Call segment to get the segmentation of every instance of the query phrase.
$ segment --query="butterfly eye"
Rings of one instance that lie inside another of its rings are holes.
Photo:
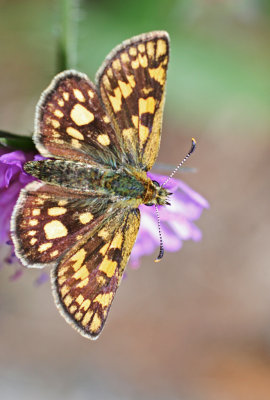
[[[160,187],[160,184],[156,181],[154,180],[152,181],[153,183],[156,187]]]

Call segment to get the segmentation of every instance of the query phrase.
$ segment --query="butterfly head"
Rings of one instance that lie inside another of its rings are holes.
[[[160,185],[157,181],[153,180],[152,183],[154,187],[152,199],[148,202],[146,204],[147,206],[158,205],[170,205],[170,203],[168,200],[169,196],[173,193],[171,193],[166,189],[160,186]]]

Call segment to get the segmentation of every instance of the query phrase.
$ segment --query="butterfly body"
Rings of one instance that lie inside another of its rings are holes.
[[[41,155],[51,159],[30,162],[25,165],[26,172],[41,180],[30,183],[22,190],[12,215],[11,232],[17,257],[28,267],[41,268],[51,266],[52,287],[57,307],[66,320],[84,336],[93,339],[97,338],[102,329],[137,236],[140,222],[139,205],[168,205],[169,192],[147,176],[155,161],[159,150],[165,91],[166,76],[169,56],[169,38],[166,32],[158,31],[140,35],[124,42],[110,53],[98,72],[95,86],[85,74],[72,70],[57,75],[49,86],[42,94],[37,106],[34,139],[36,145]]]
[[[26,163],[24,167],[25,171],[44,182],[75,191],[79,193],[88,193],[96,197],[109,197],[112,202],[126,201],[122,206],[137,207],[142,204],[151,205],[155,204],[162,205],[166,204],[169,193],[166,189],[161,188],[148,177],[145,172],[141,172],[131,171],[125,168],[114,170],[106,168],[101,169],[93,166],[73,161],[55,160],[46,160],[42,161],[35,161]]]

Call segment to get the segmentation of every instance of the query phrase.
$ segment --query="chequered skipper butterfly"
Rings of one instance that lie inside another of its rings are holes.
[[[25,166],[25,171],[42,181],[28,184],[20,195],[12,216],[12,234],[16,255],[25,266],[38,268],[52,266],[51,278],[54,297],[58,308],[67,321],[85,337],[95,339],[101,332],[116,291],[119,285],[138,232],[140,221],[139,205],[165,205],[169,195],[168,191],[147,177],[146,173],[153,166],[159,151],[167,68],[169,56],[169,36],[163,30],[137,36],[125,41],[111,52],[97,73],[95,85],[83,74],[73,70],[63,72],[56,76],[49,87],[43,92],[37,106],[34,139],[37,149],[48,160],[28,162]]]

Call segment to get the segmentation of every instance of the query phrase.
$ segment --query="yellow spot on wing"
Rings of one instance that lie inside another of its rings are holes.
[[[137,49],[134,47],[130,47],[129,52],[130,55],[132,56],[136,56],[137,52]]]
[[[58,271],[58,274],[57,272],[58,277],[62,276],[68,271],[69,267],[67,266],[63,267],[62,265],[61,267]]]
[[[83,326],[86,326],[89,322],[92,316],[93,312],[94,311],[87,311],[87,312],[84,317],[81,323],[82,323]]]
[[[90,306],[91,302],[89,299],[85,299],[87,300],[83,300],[85,301],[81,304],[80,309],[84,309],[82,310],[87,311]]]
[[[141,147],[143,146],[149,134],[149,128],[145,126],[140,124],[139,129],[140,146]]]
[[[114,274],[117,267],[117,262],[115,261],[110,260],[107,256],[105,256],[99,267],[99,270],[105,273],[108,277],[112,277]]]
[[[84,299],[84,298],[80,293],[76,299],[76,302],[80,305],[83,303]]]
[[[165,79],[166,73],[163,67],[162,68],[162,64],[161,64],[156,68],[149,68],[149,71],[148,69],[151,78],[152,78],[162,85],[166,84],[165,83]]]
[[[140,62],[139,64],[139,60],[137,57],[135,60],[131,62],[131,66],[134,70],[135,69],[139,68]]]
[[[57,102],[60,107],[63,107],[64,105],[64,100],[63,99],[59,99]]]
[[[40,215],[40,209],[33,209],[32,214],[33,216],[37,216]]]
[[[60,127],[60,122],[57,120],[53,119],[50,121],[52,125],[55,129]]]
[[[57,109],[54,111],[54,115],[58,117],[59,118],[63,118],[64,115],[62,111]]]
[[[135,79],[133,75],[128,75],[126,76],[128,80],[128,81],[132,88],[134,88],[136,84]]]
[[[30,243],[32,245],[33,245],[37,242],[37,238],[31,238]]]
[[[146,55],[142,56],[143,55],[139,54],[139,57],[138,57],[140,65],[144,68],[148,66],[148,60]]]
[[[121,249],[123,240],[123,236],[122,233],[118,233],[114,238],[111,243],[110,247],[116,249],[116,248]]]
[[[102,276],[98,276],[97,279],[97,283],[98,281],[99,285],[103,286],[106,282],[106,279]]]
[[[132,115],[132,121],[135,128],[138,128],[138,124],[139,120],[138,116],[134,115]]]
[[[71,145],[76,148],[81,148],[82,145],[81,144],[77,139],[72,139],[71,141]]]
[[[153,114],[155,110],[155,108],[156,100],[153,98],[155,97],[149,97],[145,99],[143,98],[139,98],[139,113],[140,115],[144,113],[149,113]]]
[[[76,129],[72,127],[68,127],[67,129],[66,127],[66,131],[68,134],[69,135],[76,139],[83,140],[84,140],[84,136]]]
[[[85,125],[91,123],[94,119],[94,114],[92,113],[83,106],[80,104],[75,104],[71,111],[70,115],[72,120],[79,126]]]
[[[101,320],[97,313],[94,316],[90,327],[93,332],[94,332],[98,331],[101,326],[102,321]]]
[[[77,306],[76,305],[72,305],[69,309],[70,313],[72,314],[77,310]]]
[[[110,79],[113,78],[113,72],[112,68],[108,68],[107,70],[107,74]]]
[[[75,272],[76,271],[80,268],[84,261],[86,255],[86,251],[82,248],[74,254],[71,258],[70,260],[76,262],[72,265],[72,269],[73,268]]]
[[[152,41],[148,41],[146,47],[147,45],[147,53],[149,57],[149,58],[153,58],[155,53],[154,42]]]
[[[41,198],[37,198],[35,201],[35,204],[40,205],[44,204],[44,202]]]
[[[90,212],[88,212],[80,214],[79,219],[82,224],[86,224],[90,222],[94,217]]]
[[[60,290],[62,297],[65,297],[69,291],[69,287],[66,285],[64,285]]]
[[[145,52],[145,45],[142,43],[141,42],[138,46],[139,53],[140,52],[142,52],[140,53]]]
[[[34,236],[37,232],[36,230],[32,230],[28,232],[29,237],[30,236]]]
[[[64,92],[63,95],[64,100],[67,101],[69,100],[69,93],[68,92]]]
[[[79,311],[74,315],[76,316],[74,316],[77,321],[81,320],[81,319],[83,315],[84,314],[80,311]]]
[[[69,202],[66,200],[60,200],[58,203],[59,206],[64,206]]]
[[[157,41],[156,58],[157,59],[161,56],[166,54],[167,52],[167,45],[165,41],[166,40],[160,39]]]
[[[132,89],[130,84],[119,80],[118,83],[119,86],[121,90],[123,97],[126,98],[131,94],[133,90]]]
[[[104,239],[105,240],[108,238],[109,232],[106,228],[103,228],[99,231],[98,236]]]
[[[94,92],[90,90],[88,90],[88,94],[91,99],[94,97]]]
[[[118,86],[115,90],[114,88],[114,95],[109,95],[109,99],[113,108],[115,112],[117,112],[121,110],[122,100],[122,95],[121,91],[119,87]]]
[[[98,302],[104,308],[109,306],[113,298],[113,292],[108,292],[110,293],[99,294],[94,300],[94,302]]]
[[[129,138],[128,137],[132,138],[133,135],[135,130],[132,128],[125,128],[127,129],[123,129],[122,133],[125,138]]]
[[[97,138],[98,142],[104,146],[108,146],[110,143],[110,139],[108,135],[106,134],[99,134]]]
[[[73,276],[74,279],[79,280],[84,280],[89,274],[89,272],[86,266],[87,265],[83,265]]]
[[[65,276],[62,276],[58,278],[58,283],[60,286],[64,283],[65,283],[67,279],[66,278]]]
[[[115,59],[112,63],[112,68],[116,70],[116,71],[120,71],[121,69],[121,64],[119,60],[120,59]]]
[[[66,236],[68,232],[67,228],[63,225],[63,223],[57,220],[53,220],[45,225],[44,227],[45,235],[47,239],[54,239]]]
[[[51,258],[52,257],[54,257],[58,255],[59,251],[57,250],[56,250],[50,253]]]
[[[105,255],[107,250],[110,245],[110,243],[106,243],[99,251],[103,256]]]
[[[146,95],[147,95],[154,89],[150,87],[151,88],[145,88],[147,87],[143,88],[142,87],[142,92]]]
[[[110,120],[108,116],[106,114],[103,118],[103,121],[106,123],[110,123]]]
[[[53,243],[52,245],[52,242],[46,242],[48,243],[41,244],[38,249],[39,252],[41,253],[47,250],[52,247]]]
[[[29,225],[32,226],[36,226],[38,224],[38,220],[36,219],[32,219],[29,221]]]
[[[72,295],[67,294],[63,301],[64,303],[67,307],[72,303],[73,299],[71,296]]]
[[[121,56],[121,61],[124,63],[129,63],[129,57],[127,53],[122,53]]]
[[[89,281],[89,277],[86,277],[86,278],[77,284],[78,289],[79,288],[82,288],[86,286],[87,285]]]
[[[110,80],[109,80],[108,76],[104,75],[103,78],[103,84],[107,90],[110,90],[111,88]]]
[[[76,100],[78,100],[82,102],[85,102],[85,98],[82,92],[78,89],[73,89],[74,96],[78,99]]]
[[[63,207],[53,207],[48,209],[48,215],[53,216],[57,216],[62,215],[66,213],[67,209]]]

